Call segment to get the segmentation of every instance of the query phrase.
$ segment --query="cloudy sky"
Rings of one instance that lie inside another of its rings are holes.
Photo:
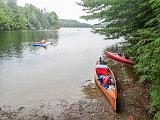
[[[92,24],[96,22],[97,21],[87,21],[80,19],[80,15],[81,16],[85,14],[85,12],[81,10],[84,8],[80,6],[75,3],[76,2],[81,2],[81,0],[16,0],[18,1],[18,5],[20,6],[24,6],[26,2],[27,3],[30,3],[34,5],[39,8],[45,8],[48,12],[52,11],[56,12],[60,19],[61,18],[68,19],[72,19],[77,20],[81,22],[86,22]]]

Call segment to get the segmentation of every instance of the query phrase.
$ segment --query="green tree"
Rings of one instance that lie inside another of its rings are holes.
[[[10,29],[10,25],[12,24],[12,19],[8,16],[6,16],[6,14],[4,10],[0,8],[0,29]]]
[[[160,1],[158,0],[120,0],[122,1],[116,0],[82,0],[82,2],[78,4],[84,7],[84,10],[87,11],[88,15],[84,16],[81,17],[88,20],[95,19],[99,19],[101,23],[105,23],[104,27],[100,29],[95,29],[95,32],[105,35],[106,35],[106,38],[111,39],[116,38],[123,37],[131,44],[126,51],[127,54],[132,55],[136,63],[135,66],[136,71],[139,73],[140,79],[143,82],[148,82],[152,84],[151,91],[150,90],[151,102],[150,111],[155,114],[155,119],[160,118],[160,113],[159,115],[160,107],[160,54],[159,56],[160,50],[160,28],[159,30],[160,24]]]
[[[49,23],[51,28],[57,28],[58,26],[58,20],[59,22],[57,14],[54,12],[52,12],[48,14],[48,21]]]
[[[143,1],[145,0],[120,0],[122,1],[116,0],[85,0],[81,3],[78,3],[81,5],[85,7],[85,9],[89,15],[80,17],[88,20],[97,19],[98,19],[102,22],[99,24],[106,23],[104,27],[102,29],[94,30],[97,32],[101,34],[106,35],[106,37],[110,39],[113,38],[126,37],[130,36],[131,33],[139,28],[144,27],[144,19],[141,19],[148,13],[144,13],[144,15],[139,15],[140,10],[141,11],[143,12],[147,10],[148,11],[146,7],[148,6],[144,5],[146,6],[143,6]]]
[[[42,29],[58,28],[59,24],[59,20],[58,17],[55,12],[48,13],[45,9],[43,10],[41,10],[37,8],[31,4],[27,4],[23,7],[17,6],[17,0],[0,0],[0,29],[6,30],[7,29]]]

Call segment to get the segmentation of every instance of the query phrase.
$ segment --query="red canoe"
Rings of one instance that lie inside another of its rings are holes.
[[[94,77],[97,84],[108,99],[108,100],[112,107],[113,107],[114,111],[117,111],[117,85],[115,77],[111,69],[106,65],[103,65],[99,63],[101,62],[97,61],[96,66],[95,75]],[[108,77],[106,76],[110,76],[111,77],[112,83],[109,84],[108,88],[105,88],[104,84],[100,82],[99,77],[102,75]]]
[[[122,62],[127,63],[133,65],[135,63],[132,61],[127,59],[122,56],[121,56],[116,53],[114,53],[107,51],[106,50],[105,55],[113,59],[118,60]]]

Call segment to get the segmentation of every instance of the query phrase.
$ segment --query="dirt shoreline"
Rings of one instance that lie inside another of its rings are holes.
[[[57,106],[52,106],[49,104],[42,104],[34,107],[28,108],[24,107],[20,107],[16,109],[12,109],[8,106],[9,107],[4,107],[0,109],[0,120],[52,120],[128,120],[133,117],[133,120],[151,120],[150,116],[148,112],[148,102],[146,101],[148,92],[148,90],[147,92],[148,86],[144,86],[143,84],[135,83],[136,84],[132,85],[132,89],[130,89],[126,91],[121,90],[121,95],[123,95],[122,102],[123,103],[121,111],[118,113],[114,112],[112,108],[103,94],[95,84],[90,84],[86,86],[84,87],[86,87],[88,91],[93,92],[89,99],[88,97],[80,100],[78,102],[72,103],[71,104],[64,100],[60,102],[62,104],[57,104]],[[136,90],[140,90],[139,95],[137,94]],[[140,93],[145,92],[143,95],[141,94]],[[132,94],[131,96],[129,92],[133,93]],[[96,89],[96,93],[94,93],[95,91]]]

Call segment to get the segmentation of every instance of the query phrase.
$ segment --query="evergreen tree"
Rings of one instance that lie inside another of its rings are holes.
[[[135,68],[137,72],[138,72],[140,77],[140,81],[144,82],[148,82],[152,84],[151,90],[150,92],[151,100],[150,98],[151,103],[150,110],[153,113],[155,113],[155,120],[158,120],[160,117],[160,54],[159,56],[160,50],[160,28],[159,30],[160,24],[160,1],[158,0],[120,0],[122,1],[116,0],[82,0],[82,2],[78,4],[84,7],[84,10],[87,11],[88,15],[84,16],[81,17],[88,20],[94,19],[98,19],[102,22],[100,23],[105,23],[104,27],[100,29],[95,29],[95,33],[96,32],[107,36],[105,37],[111,39],[116,38],[123,37],[131,44],[126,51],[126,55],[127,54],[133,57],[136,63]]]

